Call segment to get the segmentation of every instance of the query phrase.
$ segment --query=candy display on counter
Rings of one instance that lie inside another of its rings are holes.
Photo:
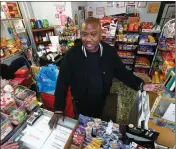
[[[88,116],[79,115],[79,124],[74,133],[73,138],[72,144],[76,146],[81,146],[86,149],[87,148],[93,149],[94,148],[101,148],[99,147],[106,148],[119,148],[123,146],[124,146],[122,141],[119,140],[119,137],[120,139],[122,135],[120,134],[119,125],[111,121],[108,123],[100,119],[87,117]]]
[[[156,42],[155,38],[151,35],[140,35],[140,43],[155,43]]]
[[[1,112],[0,113],[0,127],[1,135],[0,140],[3,140],[13,129],[13,127],[7,115]]]
[[[73,133],[72,138],[73,136],[71,147],[75,148],[92,149],[101,149],[99,148],[108,149],[130,149],[132,146],[135,147],[135,143],[138,142],[140,147],[144,146],[146,148],[152,148],[154,147],[154,143],[159,135],[159,133],[152,131],[134,127],[131,123],[129,126],[125,125],[123,126],[112,122],[112,121],[107,122],[100,120],[102,119],[93,118],[81,115],[79,115],[78,124],[76,128]],[[144,141],[140,141],[141,138],[150,140],[148,143]],[[134,140],[133,135],[135,139],[140,137],[140,139]]]
[[[134,53],[133,52],[125,51],[119,51],[117,52],[119,56],[123,58],[123,57],[125,58],[128,57],[126,58],[130,57],[128,58],[134,58]]]
[[[139,41],[138,40],[139,35],[137,34],[119,34],[118,33],[117,38],[119,42],[134,43]]]
[[[146,66],[150,66],[150,62],[148,58],[146,57],[141,56],[137,56],[136,59],[136,65]]]

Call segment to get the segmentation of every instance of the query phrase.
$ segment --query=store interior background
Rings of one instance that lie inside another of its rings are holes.
[[[58,13],[56,9],[57,6],[65,6],[65,11],[63,11],[63,14],[70,17],[70,18],[75,19],[75,12],[78,14],[78,7],[81,6],[85,7],[87,9],[91,8],[93,11],[93,16],[98,18],[102,18],[104,16],[100,15],[96,15],[96,7],[104,7],[105,9],[106,16],[119,14],[126,13],[126,6],[131,4],[126,3],[125,1],[125,6],[121,8],[117,8],[115,3],[114,1],[113,7],[107,7],[107,2],[18,2],[21,9],[21,13],[22,13],[25,24],[26,30],[28,31],[28,35],[30,39],[30,43],[33,49],[38,49],[35,47],[35,43],[31,30],[30,18],[42,19],[45,18],[48,20],[50,26],[56,26],[60,25],[60,20],[54,16]],[[137,4],[139,3],[135,2],[135,9],[139,12],[140,16],[140,21],[143,22],[153,22],[154,25],[156,22],[162,26],[169,20],[170,14],[175,14],[175,2],[147,2],[147,6],[144,8],[138,8]],[[112,91],[113,93],[118,92],[118,101],[119,101],[118,105],[118,109],[116,109],[118,114],[117,119],[119,123],[128,118],[128,113],[132,114],[129,117],[133,118],[131,119],[130,119],[129,123],[135,123],[137,114],[133,111],[130,113],[130,109],[135,110],[133,109],[137,107],[133,107],[137,92],[129,88],[122,83],[115,80],[112,87]],[[148,13],[147,11],[148,5],[151,3],[157,3],[161,6],[160,7],[159,11],[156,13]],[[7,40],[12,38],[12,37],[4,27],[2,24],[1,29],[1,36],[5,36]],[[170,140],[173,144],[174,141],[170,139],[165,139],[165,133],[163,133],[162,137],[162,141],[168,145]],[[156,94],[149,94],[152,98],[156,99]],[[78,15],[78,20],[79,24],[78,23],[77,28],[80,28],[80,19]],[[169,130],[170,135],[174,135],[171,130],[170,132]],[[150,104],[151,104],[155,103],[151,99]],[[113,110],[112,113],[116,113]],[[86,14],[86,19],[87,17],[87,12]],[[120,90],[124,90],[120,92],[119,93]],[[12,57],[11,62],[13,59]]]

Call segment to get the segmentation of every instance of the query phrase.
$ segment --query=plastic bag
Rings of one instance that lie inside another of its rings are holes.
[[[42,67],[40,71],[36,77],[37,84],[39,88],[39,92],[43,92],[51,94],[54,94],[56,86],[58,74],[59,74],[59,71],[56,65],[50,64],[47,66]]]

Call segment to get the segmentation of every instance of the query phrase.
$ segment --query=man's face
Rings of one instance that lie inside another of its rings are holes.
[[[81,37],[83,45],[85,46],[88,51],[92,51],[93,52],[99,45],[101,38],[101,30],[100,26],[95,23],[93,23],[87,24],[83,23],[81,31],[82,31]]]

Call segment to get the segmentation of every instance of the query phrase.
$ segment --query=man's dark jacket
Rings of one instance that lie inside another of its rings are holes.
[[[71,92],[73,98],[78,101],[83,100],[86,98],[87,89],[88,85],[87,62],[87,58],[83,50],[82,45],[77,45],[69,50],[66,55],[65,55],[60,68],[55,94],[55,102],[54,107],[56,111],[64,111],[65,109],[68,86],[70,86]],[[103,97],[106,98],[109,93],[112,82],[113,77],[114,77],[121,81],[126,85],[134,89],[135,90],[139,90],[140,85],[143,81],[139,78],[135,76],[125,68],[125,66],[122,62],[115,49],[109,45],[103,42],[101,42],[102,48],[103,46],[102,55],[100,59],[100,64],[102,77],[103,91]]]

